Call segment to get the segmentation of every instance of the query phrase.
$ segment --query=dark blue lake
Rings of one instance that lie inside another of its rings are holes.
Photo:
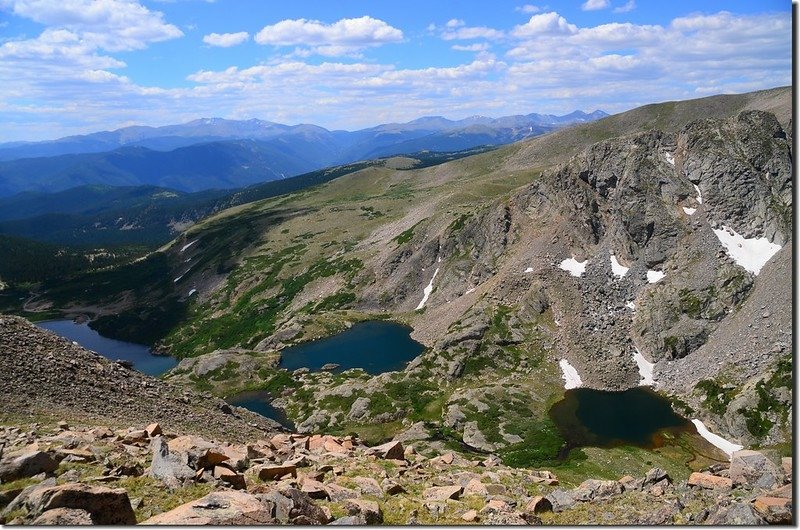
[[[605,391],[582,388],[567,390],[563,399],[552,406],[550,410],[550,416],[567,442],[568,448],[588,446],[601,447],[610,447],[624,445],[632,445],[649,449],[663,445],[662,432],[696,432],[691,422],[674,412],[669,401],[646,387],[638,387],[618,392]]]
[[[250,391],[234,395],[226,400],[229,404],[245,408],[251,411],[276,421],[285,427],[290,430],[295,430],[295,425],[285,415],[282,410],[271,405],[271,397],[268,392],[260,391]]]
[[[367,373],[375,375],[389,371],[403,370],[408,362],[420,355],[424,350],[424,346],[410,338],[411,328],[393,322],[383,321],[367,321],[358,323],[338,334],[315,341],[304,343],[282,350],[280,367],[291,371],[304,367],[314,371],[320,370],[325,364],[332,363],[340,365],[334,372],[339,372],[353,368],[363,368]]]
[[[132,362],[135,369],[148,375],[158,376],[177,365],[177,361],[174,357],[153,355],[150,348],[144,345],[111,339],[104,337],[89,327],[87,323],[76,323],[71,320],[55,320],[36,323],[37,325],[71,341],[77,342],[80,346],[93,351],[113,361],[120,359]]]

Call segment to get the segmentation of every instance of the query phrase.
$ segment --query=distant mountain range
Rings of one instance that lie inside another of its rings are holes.
[[[600,110],[589,113],[578,111],[562,116],[533,114],[493,118],[477,116],[455,121],[438,116],[425,117],[402,124],[392,123],[355,131],[330,130],[314,125],[305,124],[290,126],[256,119],[241,121],[212,118],[195,120],[185,124],[156,127],[136,126],[43,142],[17,142],[0,144],[0,198],[26,191],[55,192],[83,185],[156,186],[187,192],[215,189],[230,189],[288,177],[327,167],[356,161],[424,151],[448,152],[510,143],[569,125],[597,120],[608,115]]]

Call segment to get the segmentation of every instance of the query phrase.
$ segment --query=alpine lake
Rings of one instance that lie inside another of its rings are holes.
[[[664,433],[695,432],[694,426],[686,419],[675,413],[668,401],[648,388],[640,387],[618,392],[579,388],[565,391],[564,398],[551,407],[549,415],[566,442],[562,452],[563,457],[573,448],[590,446],[604,448],[628,445],[651,449],[662,446],[665,442]],[[355,324],[341,333],[318,340],[304,343],[282,350],[280,367],[290,371],[302,368],[317,371],[323,368],[335,372],[359,368],[372,375],[399,370],[424,351],[424,346],[410,338],[411,328],[390,321],[366,321]],[[152,376],[158,377],[177,365],[177,360],[169,356],[155,355],[148,346],[106,338],[90,328],[87,323],[76,323],[71,320],[51,320],[36,324],[111,360],[131,361],[135,369]],[[227,401],[274,420],[290,430],[294,427],[283,411],[271,405],[272,397],[267,392],[251,391],[230,396]]]

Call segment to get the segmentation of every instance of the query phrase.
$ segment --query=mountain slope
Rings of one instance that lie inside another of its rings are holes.
[[[371,377],[351,373],[335,381],[323,374],[274,374],[292,382],[279,401],[301,430],[399,429],[401,419],[432,422],[463,442],[508,457],[515,443],[539,444],[560,449],[559,435],[548,421],[547,408],[564,393],[559,364],[569,361],[587,386],[604,389],[631,388],[643,377],[637,359],[656,364],[656,380],[675,369],[675,359],[703,357],[701,346],[731,318],[743,310],[757,277],[731,256],[724,229],[778,248],[791,243],[792,155],[788,136],[773,114],[742,108],[791,104],[789,88],[764,92],[650,106],[471,157],[428,168],[400,172],[385,166],[366,167],[315,188],[226,210],[194,226],[154,258],[160,265],[142,273],[125,312],[99,317],[94,324],[108,332],[123,321],[125,332],[154,325],[147,309],[168,300],[187,308],[187,317],[166,332],[160,345],[182,358],[237,348],[267,351],[334,332],[357,320],[388,317],[408,323],[428,349],[402,372]],[[754,386],[780,373],[785,353],[757,348],[753,370],[735,375],[735,365],[707,365],[712,383],[674,391],[695,415],[734,440],[786,441],[785,396],[778,388],[767,390],[775,405],[766,433],[753,421],[721,421],[720,412],[744,417],[740,411],[712,406],[702,390],[710,385]],[[56,299],[119,300],[122,294],[101,274],[45,294]],[[373,399],[362,416],[349,414],[357,396],[369,399],[381,392],[392,392],[397,401]],[[353,392],[345,399],[331,397],[344,384]],[[83,289],[106,282],[108,289],[81,294]],[[762,275],[775,266],[775,260],[763,264]],[[413,394],[413,404],[399,398]]]

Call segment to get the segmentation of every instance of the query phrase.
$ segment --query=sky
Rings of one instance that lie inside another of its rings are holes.
[[[352,130],[389,122],[405,122],[428,114],[458,119],[474,115],[499,116],[534,113],[566,114],[574,110],[618,112],[649,103],[791,85],[792,6],[787,0],[729,1],[584,0],[529,3],[511,0],[443,0],[363,1],[295,0],[288,2],[253,0],[0,0],[0,142],[48,139],[136,125],[168,125],[205,117],[265,120],[289,124],[312,123],[331,129]]]

